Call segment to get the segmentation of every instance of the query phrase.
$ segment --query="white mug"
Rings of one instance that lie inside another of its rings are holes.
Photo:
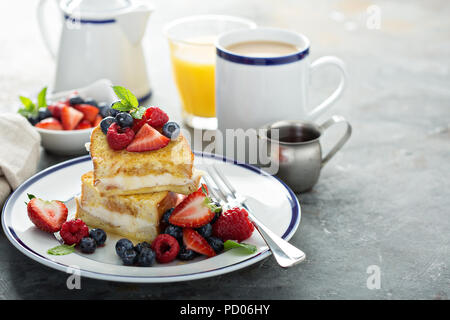
[[[310,42],[304,35],[291,31],[273,28],[259,28],[233,31],[220,35],[216,42],[216,69],[215,73],[216,93],[216,112],[219,130],[243,128],[241,129],[257,128],[267,123],[279,120],[312,120],[327,110],[337,99],[343,91],[345,85],[346,73],[345,66],[342,60],[333,56],[324,56],[310,63],[309,58]],[[311,109],[308,103],[308,97],[310,74],[319,67],[326,65],[337,66],[340,71],[340,81],[338,87],[332,94],[316,107]],[[298,48],[297,52],[288,55],[271,57],[255,57],[238,54],[228,50],[227,47],[234,44],[249,41],[272,41],[290,44]]]

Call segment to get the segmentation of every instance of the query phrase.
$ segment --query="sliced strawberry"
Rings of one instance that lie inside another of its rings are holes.
[[[205,255],[209,257],[215,256],[216,254],[214,250],[209,244],[206,239],[201,236],[198,232],[190,228],[184,228],[183,231],[183,243],[185,244],[186,248],[194,251],[201,254]]]
[[[158,131],[145,123],[135,136],[133,141],[129,144],[126,150],[132,152],[142,152],[146,151],[157,150],[166,146],[167,146],[170,141],[171,140],[158,132]]]
[[[56,200],[51,201],[47,201],[37,198],[33,198],[28,202],[27,207],[28,215],[31,221],[40,229],[46,232],[53,233],[59,231],[66,220],[68,214],[68,210],[64,203]]]
[[[73,108],[68,106],[64,106],[61,111],[61,115],[62,125],[64,130],[73,130],[83,118],[83,113]]]
[[[178,204],[175,208],[172,214],[170,215],[169,222],[174,225],[182,227],[198,228],[208,223],[215,217],[215,213],[211,211],[207,204],[209,200],[202,190],[199,190],[187,196],[180,204]]]
[[[90,128],[92,127],[91,122],[90,123],[87,119],[83,119],[75,128],[74,130],[80,130]]]
[[[37,123],[35,126],[36,127],[44,129],[53,130],[63,130],[63,128],[60,122],[56,119],[52,117],[51,118],[47,118]]]
[[[133,122],[132,130],[136,133],[141,129],[144,124],[146,124],[147,120],[147,119],[144,114],[144,116],[140,119],[134,119]]]
[[[68,106],[68,105],[63,102],[57,102],[51,105],[47,106],[47,109],[51,112],[53,117],[57,119],[60,119],[61,117],[61,112],[63,107]]]
[[[78,105],[74,105],[74,108],[79,111],[83,113],[84,117],[84,119],[88,120],[89,122],[93,122],[98,114],[99,113],[99,109],[97,107],[87,104],[76,104]]]
[[[95,119],[92,123],[92,127],[95,127],[99,125],[102,120],[103,119],[101,115],[97,115]]]

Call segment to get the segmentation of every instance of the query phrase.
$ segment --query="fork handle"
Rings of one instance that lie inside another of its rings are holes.
[[[273,255],[280,266],[285,268],[290,267],[298,263],[303,261],[306,257],[305,253],[277,235],[256,218],[251,212],[248,207],[244,204],[243,206],[247,211],[257,230],[259,232],[269,248],[272,252]]]

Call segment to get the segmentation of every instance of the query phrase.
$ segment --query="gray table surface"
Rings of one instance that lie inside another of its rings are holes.
[[[179,117],[179,102],[171,75],[167,45],[161,33],[162,25],[177,17],[201,13],[222,13],[247,17],[262,25],[287,28],[308,34],[312,43],[311,56],[338,55],[348,64],[349,86],[333,111],[323,116],[319,122],[335,113],[345,116],[353,125],[353,136],[347,145],[323,170],[320,181],[311,192],[298,195],[302,208],[302,223],[290,242],[306,251],[306,262],[290,269],[282,269],[270,258],[239,271],[209,279],[167,284],[125,284],[82,278],[80,290],[67,290],[66,284],[67,275],[43,266],[20,253],[9,243],[4,234],[0,235],[0,299],[54,298],[59,299],[149,298],[157,299],[448,299],[450,295],[450,130],[450,8],[445,0],[396,2],[356,0],[330,1],[285,1],[253,0],[249,1],[161,0],[154,2],[157,9],[150,19],[144,41],[154,93],[150,103],[163,106],[174,118]],[[54,72],[54,64],[39,37],[35,15],[36,1],[27,1],[27,7],[19,1],[0,1],[0,44],[0,112],[12,111],[17,105],[19,94],[35,93],[43,86],[50,83]],[[324,70],[313,77],[311,103],[316,104],[331,91],[337,79],[331,70]],[[372,290],[367,287],[370,265],[381,270],[381,288]],[[66,159],[42,152],[39,170]],[[373,28],[369,15],[375,9],[381,13],[380,28]],[[330,134],[324,141],[325,148],[332,143],[334,134]]]

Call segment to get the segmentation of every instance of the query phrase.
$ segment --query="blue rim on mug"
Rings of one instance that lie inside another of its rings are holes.
[[[309,48],[310,46],[309,41],[304,35],[287,30],[275,28],[262,28],[258,27],[250,30],[244,30],[247,32],[270,31],[291,33],[291,35],[295,34],[295,36],[302,40],[305,45],[298,52],[288,55],[269,57],[255,57],[240,55],[232,52],[228,50],[219,43],[222,38],[243,32],[243,30],[232,31],[221,35],[216,42],[216,55],[228,61],[241,64],[254,65],[279,65],[294,62],[301,60],[309,55]],[[276,39],[251,39],[254,40],[262,40],[283,42],[282,40]],[[241,41],[250,41],[250,39]]]

